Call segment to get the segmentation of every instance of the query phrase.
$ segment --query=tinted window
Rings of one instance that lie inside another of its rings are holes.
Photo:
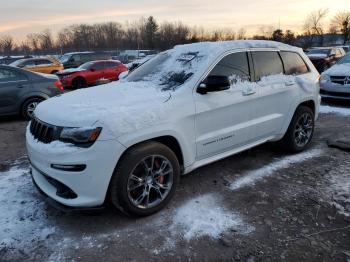
[[[35,66],[35,64],[34,60],[29,60],[22,63],[23,66],[32,67],[30,66]]]
[[[235,53],[228,55],[221,60],[214,68],[210,73],[211,76],[215,75],[220,76],[234,77],[238,78],[242,80],[250,80],[249,66],[246,52],[238,52],[240,53]]]
[[[262,77],[272,75],[277,75],[283,73],[283,65],[278,53],[279,52],[271,51],[254,51],[256,52],[252,52],[252,54],[254,62],[254,66],[257,80],[260,80]]]
[[[37,65],[50,65],[53,63],[49,60],[45,59],[39,59],[41,60],[36,60],[35,63]]]
[[[104,63],[106,64],[106,68],[113,68],[118,66],[119,64],[116,62],[110,62],[112,61]]]
[[[0,82],[15,81],[24,80],[27,78],[24,75],[13,70],[4,69],[0,69]]]
[[[100,63],[96,63],[94,66],[95,69],[97,70],[101,70],[105,68],[105,63],[101,62]]]
[[[288,75],[295,75],[307,73],[309,71],[307,66],[304,61],[300,56],[299,54],[293,52],[289,52],[284,51],[280,52],[281,56],[282,57],[285,69],[285,74]]]
[[[73,55],[72,57],[73,61],[79,62],[80,60],[81,62],[81,58],[80,55]]]

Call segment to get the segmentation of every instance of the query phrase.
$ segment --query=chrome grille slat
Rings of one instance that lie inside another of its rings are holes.
[[[350,77],[346,76],[330,76],[331,82],[336,84],[345,85],[350,85]]]

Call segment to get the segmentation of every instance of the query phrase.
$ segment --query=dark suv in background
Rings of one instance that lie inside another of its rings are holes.
[[[87,62],[99,60],[108,60],[112,58],[112,54],[105,52],[107,53],[101,52],[103,53],[91,52],[76,52],[72,53],[67,53],[63,55],[60,59],[60,61],[63,65],[65,69],[72,68],[76,68],[83,64]]]
[[[326,70],[336,63],[336,62],[346,54],[343,48],[339,47],[321,47],[319,48],[313,48],[308,50],[307,55],[312,62],[316,68],[320,73]]]

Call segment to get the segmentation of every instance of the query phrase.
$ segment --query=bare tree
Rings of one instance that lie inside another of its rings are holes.
[[[237,39],[243,40],[241,39],[246,39],[246,32],[245,28],[240,28],[237,33]]]
[[[318,44],[323,45],[324,35],[323,37],[324,31],[323,26],[323,22],[326,17],[328,13],[328,9],[319,9],[319,10],[311,12],[307,17],[304,22],[304,31],[305,31],[307,35],[311,36],[311,42],[313,42],[313,36],[318,36],[320,40]]]
[[[343,38],[343,44],[345,45],[350,38],[350,12],[348,11],[341,11],[343,12],[338,12],[333,18],[331,23],[331,27],[333,27],[334,31],[339,32],[342,34]]]
[[[4,35],[0,40],[0,50],[3,54],[8,55],[12,54],[12,52],[15,47],[15,45],[14,41],[12,37],[8,35]]]

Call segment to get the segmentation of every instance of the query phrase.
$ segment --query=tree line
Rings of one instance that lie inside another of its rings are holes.
[[[255,35],[248,37],[245,29],[242,28],[237,31],[226,28],[213,30],[209,32],[201,27],[191,27],[181,22],[168,22],[158,23],[154,17],[142,18],[140,20],[123,24],[116,22],[112,22],[92,24],[76,24],[68,26],[60,30],[57,34],[53,35],[51,31],[47,29],[39,33],[28,34],[25,39],[18,43],[10,35],[0,36],[0,54],[6,55],[17,54],[58,54],[73,51],[84,51],[88,50],[93,51],[112,50],[135,49],[147,49],[166,50],[178,44],[192,43],[203,41],[219,41],[241,39],[258,39],[273,40],[295,45],[301,44],[296,40],[301,37],[306,37],[307,41],[302,43],[304,48],[311,47],[317,37],[320,45],[323,44],[324,34],[329,33],[336,35],[341,35],[344,44],[350,40],[350,12],[346,11],[338,12],[332,19],[327,28],[324,23],[326,18],[329,13],[327,9],[321,9],[312,12],[304,19],[303,34],[297,35],[291,30],[284,31],[280,29],[269,26],[261,26]]]

